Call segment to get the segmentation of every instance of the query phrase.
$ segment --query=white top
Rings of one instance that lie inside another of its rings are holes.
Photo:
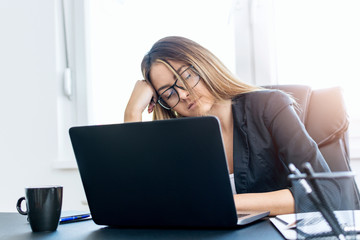
[[[236,193],[235,185],[234,174],[230,174],[229,177],[230,177],[230,181],[233,194],[237,194]]]

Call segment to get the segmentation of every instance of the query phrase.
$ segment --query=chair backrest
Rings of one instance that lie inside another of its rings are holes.
[[[306,129],[310,135],[318,145],[319,149],[330,167],[331,171],[351,171],[350,164],[348,132],[349,121],[341,89],[340,87],[336,87],[312,90],[309,86],[301,85],[274,85],[270,86],[265,86],[265,88],[278,89],[290,94],[296,101],[298,105],[296,111],[300,119],[304,124]],[[354,191],[357,199],[359,199],[359,191],[355,183]],[[359,201],[356,202],[357,208],[358,210],[360,206]]]

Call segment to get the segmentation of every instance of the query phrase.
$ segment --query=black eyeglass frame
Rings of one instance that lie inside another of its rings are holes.
[[[167,110],[171,110],[171,109],[175,108],[180,101],[180,96],[178,92],[175,87],[175,86],[183,90],[187,90],[185,88],[177,85],[177,81],[180,80],[177,78],[172,86],[168,87],[163,93],[158,96],[158,100],[157,101],[160,105],[162,107]],[[178,101],[177,102],[173,107],[166,106],[159,100],[164,99],[161,96],[170,89],[174,89],[178,97]],[[191,68],[194,72],[198,75],[199,79],[194,86],[191,87],[192,89],[195,88],[200,81],[201,78],[194,67],[191,65],[188,67],[178,75],[181,77],[182,74]]]

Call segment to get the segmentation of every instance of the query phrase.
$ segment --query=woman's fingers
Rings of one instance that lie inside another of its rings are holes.
[[[155,98],[152,98],[148,106],[148,113],[152,113],[156,104],[155,100],[153,99]]]

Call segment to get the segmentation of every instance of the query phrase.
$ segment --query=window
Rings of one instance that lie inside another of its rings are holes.
[[[238,75],[241,80],[259,85],[276,84],[306,84],[316,88],[321,88],[339,85],[343,88],[350,117],[350,150],[352,158],[360,158],[360,134],[360,110],[356,105],[359,101],[356,84],[360,77],[360,31],[357,25],[360,20],[360,3],[356,0],[305,0],[301,1],[291,0],[278,0],[264,1],[242,0],[210,1],[202,0],[194,1],[188,0],[178,1],[156,0],[106,0],[100,1],[90,0],[88,9],[89,17],[87,22],[89,31],[86,41],[89,45],[87,58],[89,71],[88,86],[89,124],[103,124],[123,121],[123,114],[136,80],[142,79],[139,63],[155,41],[163,37],[173,35],[185,36],[198,42],[210,50],[221,59],[230,70]],[[152,116],[144,112],[143,120],[150,120]]]
[[[224,62],[230,70],[235,71],[234,30],[231,20],[231,14],[232,0],[218,0],[214,1],[200,0],[196,1],[188,0],[177,1],[159,0],[104,0],[100,1],[92,0],[90,4],[90,17],[89,24],[90,32],[89,41],[91,86],[92,103],[90,103],[92,111],[90,122],[97,124],[123,122],[123,115],[126,105],[136,81],[142,79],[140,64],[143,57],[153,44],[162,37],[174,35],[187,37],[199,43],[211,51]],[[145,112],[142,119],[150,120],[151,116]]]

